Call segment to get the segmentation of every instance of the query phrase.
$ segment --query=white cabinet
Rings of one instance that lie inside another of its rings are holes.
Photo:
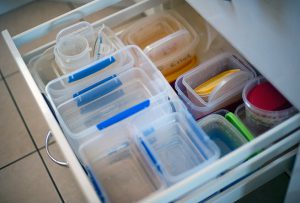
[[[219,1],[189,0],[188,3],[176,0],[172,1],[158,0],[143,0],[118,11],[94,23],[93,27],[97,28],[103,23],[121,32],[125,22],[133,17],[145,15],[167,8],[175,9],[191,23],[196,29],[203,26],[203,18],[221,34],[217,34],[217,41],[208,54],[204,56],[203,60],[217,53],[229,50],[234,51],[231,45],[247,59],[285,95],[296,107],[300,110],[300,97],[297,91],[300,83],[297,79],[300,75],[300,70],[296,65],[300,64],[300,57],[295,56],[300,53],[299,40],[295,39],[300,28],[296,26],[296,8],[288,3],[285,9],[292,8],[289,16],[282,10],[278,1],[273,2],[269,1]],[[284,171],[296,153],[296,149],[285,152],[296,145],[300,139],[300,115],[299,113],[258,137],[254,140],[215,162],[202,170],[166,189],[155,193],[142,201],[149,202],[169,202],[173,201],[184,202],[198,202],[216,194],[211,200],[222,202],[236,200]],[[22,55],[19,51],[20,46],[46,34],[51,30],[52,26],[71,19],[78,19],[78,14],[82,17],[120,1],[116,0],[112,1],[103,0],[92,2],[63,15],[13,37],[10,36],[9,31],[3,31],[2,34],[18,66],[41,110],[57,143],[61,149],[68,164],[83,192],[89,202],[100,202],[93,187],[66,139],[60,127],[39,90],[26,64],[30,58],[42,52],[56,42],[52,42]],[[252,154],[265,148],[266,149],[251,159],[247,159]],[[275,21],[271,14],[278,12],[276,8],[285,14],[275,16]],[[274,29],[280,29],[288,21],[287,28],[276,33]],[[270,12],[270,16],[264,13],[261,9],[266,9]],[[221,176],[218,176],[232,167],[233,169]],[[245,178],[235,184],[231,183],[242,178]],[[268,8],[269,4],[274,4],[275,8]],[[219,192],[225,186],[229,186],[226,190]],[[278,25],[271,25],[267,23],[278,23]],[[222,34],[228,42],[224,40],[221,36]],[[299,2],[294,4],[299,7]],[[188,5],[194,6],[195,10]]]

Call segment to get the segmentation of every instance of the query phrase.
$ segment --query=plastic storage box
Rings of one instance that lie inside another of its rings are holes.
[[[220,149],[221,151],[221,157],[224,156],[232,151],[233,151],[241,146],[247,142],[246,138],[230,123],[222,116],[217,114],[211,114],[198,121],[198,125],[202,128],[204,132],[206,132],[209,137],[215,142]]]
[[[45,92],[45,86],[52,80],[65,74],[65,71],[60,68],[57,63],[55,59],[54,50],[54,46],[52,46],[42,53],[43,54],[38,55],[30,60],[28,65],[31,72],[41,91],[41,92]],[[108,26],[102,25],[100,29],[101,31],[102,43],[101,47],[105,47],[105,54],[100,55],[100,57],[93,59],[99,59],[104,57],[125,46],[118,37],[112,32]],[[92,36],[87,35],[88,39],[89,46],[93,46],[99,40],[95,41],[96,33],[92,33]],[[81,22],[81,24],[85,24],[87,22]],[[93,60],[91,58],[90,64]],[[80,68],[84,66],[79,67]],[[75,30],[70,30],[73,31]]]
[[[159,178],[158,174],[150,164],[146,161],[135,143],[134,134],[132,130],[128,126],[122,125],[117,125],[98,133],[98,134],[95,138],[89,141],[80,147],[80,156],[82,159],[89,175],[100,197],[106,202],[135,202],[152,193],[157,190],[162,189],[165,185],[163,181]]]
[[[187,106],[190,111],[197,120],[205,115],[206,115],[219,109],[235,102],[241,99],[241,93],[244,86],[246,82],[255,77],[255,73],[253,69],[244,61],[232,54],[224,53],[213,58],[209,60],[190,71],[186,73],[177,79],[175,84],[175,88],[179,96],[184,102]],[[214,88],[212,92],[208,97],[207,101],[197,94],[194,89],[214,76],[224,71],[231,69],[240,69],[241,71],[231,75],[221,82]]]
[[[169,82],[175,81],[177,77],[195,66],[197,62],[196,54],[196,50],[199,38],[194,29],[180,15],[173,11],[162,13],[149,16],[140,20],[128,27],[122,35],[123,41],[127,44],[135,44],[142,48],[149,57],[158,67]]]

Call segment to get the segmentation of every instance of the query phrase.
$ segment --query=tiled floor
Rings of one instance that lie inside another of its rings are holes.
[[[24,80],[18,70],[1,36],[0,39],[0,189],[0,202],[28,202],[32,203],[37,202],[64,202],[79,203],[86,202],[68,168],[64,168],[54,164],[48,157],[45,151],[44,140],[48,128]],[[36,1],[13,11],[0,16],[0,30],[8,29],[11,35],[15,35],[54,17],[64,13],[76,7],[76,5],[43,0],[45,1]],[[250,195],[239,202],[264,202],[272,199],[260,198],[262,194],[267,194],[266,190],[261,189],[261,193]],[[25,46],[20,50],[25,51],[38,46],[55,37],[56,30],[49,35],[38,40],[28,46]],[[89,21],[93,21],[102,17],[115,10],[108,10],[91,15],[85,20]],[[275,186],[267,185],[274,192],[276,188],[280,188],[279,193],[284,195],[282,188],[286,188],[286,176],[284,180],[279,180],[280,184]],[[60,158],[61,154],[56,144],[51,142],[50,148],[56,157]],[[285,182],[285,186],[282,186],[281,182]]]

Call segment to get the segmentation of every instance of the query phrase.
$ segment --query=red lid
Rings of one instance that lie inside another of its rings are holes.
[[[291,107],[291,105],[285,98],[271,83],[267,82],[263,82],[263,83],[257,85],[250,90],[247,96],[247,98],[251,104],[252,104],[258,108],[265,110],[272,111],[277,111],[285,109],[289,107]]]

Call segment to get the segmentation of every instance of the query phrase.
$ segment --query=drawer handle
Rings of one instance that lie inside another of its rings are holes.
[[[52,134],[50,130],[48,133],[47,133],[45,146],[47,154],[53,162],[59,165],[66,167],[68,167],[68,163],[63,161],[59,161],[54,158],[50,152],[48,147],[49,143],[50,138],[51,140]]]

